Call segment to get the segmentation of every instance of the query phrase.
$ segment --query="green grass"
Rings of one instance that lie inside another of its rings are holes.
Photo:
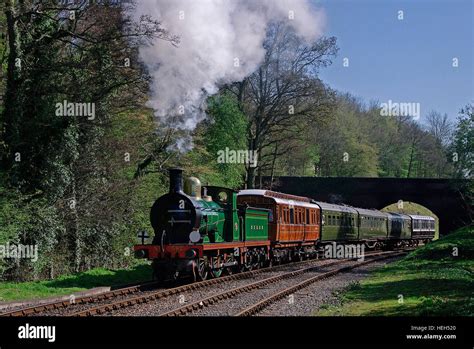
[[[102,286],[114,286],[143,281],[147,281],[151,279],[151,267],[148,265],[140,265],[128,270],[111,270],[98,268],[72,275],[65,275],[53,280],[17,283],[11,282],[0,282],[0,301],[7,301],[31,299],[44,298],[71,294],[71,293]]]
[[[474,227],[470,226],[459,230],[416,250],[401,260],[378,269],[366,279],[352,285],[339,295],[340,305],[334,306],[325,306],[313,314],[319,316],[454,316],[474,316],[474,310]],[[454,247],[458,249],[458,256],[452,256]]]

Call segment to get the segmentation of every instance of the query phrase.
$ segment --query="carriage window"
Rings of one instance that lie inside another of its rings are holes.
[[[290,224],[294,224],[294,209],[292,208],[290,208]]]
[[[271,210],[270,209],[268,218],[270,223],[273,222],[273,211]]]
[[[308,209],[306,209],[306,224],[310,224],[310,210]]]

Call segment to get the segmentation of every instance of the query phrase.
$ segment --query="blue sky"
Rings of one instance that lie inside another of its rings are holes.
[[[333,88],[361,97],[366,102],[377,100],[381,103],[390,100],[394,102],[417,102],[421,104],[421,120],[431,110],[447,113],[454,122],[460,109],[474,99],[474,0],[315,0],[316,5],[325,9],[327,21],[325,35],[337,37],[340,50],[338,55],[331,66],[322,70],[319,76]],[[459,68],[453,68],[451,62],[455,56],[459,59]],[[404,11],[404,20],[398,20],[398,10]],[[349,67],[343,67],[343,57],[349,58]]]

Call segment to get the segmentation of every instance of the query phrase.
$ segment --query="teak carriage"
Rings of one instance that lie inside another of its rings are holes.
[[[265,190],[243,190],[238,193],[237,200],[238,204],[265,208],[270,211],[268,224],[269,238],[273,246],[279,248],[300,245],[312,245],[319,239],[320,231],[320,209],[318,205],[312,204],[308,198],[291,195]]]

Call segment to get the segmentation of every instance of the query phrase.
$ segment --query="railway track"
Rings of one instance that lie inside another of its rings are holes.
[[[321,266],[316,265],[303,268],[293,271],[274,276],[248,284],[227,290],[198,300],[175,309],[158,314],[160,316],[182,316],[197,313],[197,315],[224,315],[247,316],[254,315],[269,305],[295,292],[316,282],[350,270],[365,265],[384,259],[394,257],[404,254],[406,252],[378,252],[365,256],[369,259],[362,262],[358,262],[353,260],[339,260],[333,261],[322,266],[323,268],[334,267],[330,271],[322,273],[312,277],[307,277],[304,275],[316,270]],[[280,282],[286,282],[289,286],[256,303],[241,310],[236,310],[238,301],[231,305],[229,300],[240,295],[249,294],[256,290],[268,288],[272,285]],[[219,302],[227,302],[226,308],[224,312],[216,311],[204,311],[205,308],[218,307]],[[293,285],[296,280],[297,284]]]
[[[156,299],[170,296],[182,292],[201,288],[224,282],[230,280],[242,279],[254,276],[270,270],[276,270],[287,267],[289,264],[266,268],[205,281],[198,283],[185,285],[169,289],[165,289],[161,288],[156,290],[157,284],[153,281],[123,287],[95,295],[74,298],[74,301],[67,300],[57,301],[31,306],[17,308],[4,312],[0,313],[0,317],[42,316],[68,315],[77,313],[80,316],[90,308],[91,315],[99,314],[107,311],[106,307],[115,301],[123,301],[138,294],[146,295]],[[312,260],[293,263],[296,265],[311,263]]]
[[[88,316],[101,315],[109,313],[113,313],[120,310],[137,305],[163,300],[169,298],[174,295],[182,295],[188,293],[193,293],[202,290],[202,292],[208,292],[210,288],[225,284],[232,281],[235,282],[254,278],[272,272],[276,272],[283,269],[292,268],[308,264],[321,263],[328,260],[322,260],[315,259],[286,264],[254,270],[217,278],[189,284],[173,288],[155,291],[111,303],[98,306],[73,313],[67,315],[74,316]]]
[[[341,267],[304,280],[293,286],[288,287],[252,305],[234,315],[239,317],[246,316],[252,316],[257,314],[272,304],[305,288],[316,282],[323,280],[344,272],[385,259],[396,256],[398,254],[392,254],[394,255],[375,257],[369,260],[355,264]],[[404,253],[398,253],[399,256]]]
[[[239,294],[270,285],[282,280],[295,278],[318,268],[325,268],[342,264],[348,263],[348,260],[313,259],[259,269],[208,280],[165,289],[161,288],[157,289],[156,283],[150,282],[114,290],[96,295],[76,298],[75,302],[65,301],[53,302],[36,306],[32,306],[1,313],[0,316],[80,316],[111,315],[122,312],[126,309],[145,304],[158,302],[159,305],[167,299],[169,304],[163,307],[166,311],[153,314],[154,315],[168,316],[188,314],[223,300],[234,297]],[[212,296],[202,298],[185,305],[176,307],[176,303],[168,299],[174,295],[189,295],[188,299],[192,300],[201,294],[206,295],[220,289],[224,290]],[[369,264],[375,256],[391,256],[405,252],[377,252],[366,254],[366,258],[370,258]],[[343,267],[337,272],[326,277],[348,270]],[[229,289],[227,285],[233,283],[239,286]],[[278,275],[266,277],[274,272]],[[250,314],[254,310],[246,309]],[[261,304],[258,309],[263,309]]]
[[[13,317],[30,316],[53,315],[57,315],[58,311],[104,302],[110,302],[110,300],[128,296],[148,289],[152,289],[157,286],[156,282],[150,281],[143,283],[121,287],[117,289],[94,295],[79,297],[75,297],[69,300],[55,301],[47,303],[19,308],[0,313],[0,317]]]
[[[249,293],[254,290],[287,280],[290,282],[307,272],[342,264],[349,260],[338,260],[322,259],[288,264],[230,276],[189,285],[189,289],[179,288],[172,290],[172,293],[182,299],[178,303],[175,297],[163,297],[158,294],[139,297],[123,302],[118,302],[101,307],[92,311],[81,312],[73,315],[81,316],[102,315],[135,316],[179,316],[193,313],[222,301],[231,299],[241,294]],[[400,252],[377,252],[365,255],[366,257],[387,255],[394,256]],[[281,269],[294,269],[286,272]],[[271,273],[276,273],[276,275],[268,277]],[[306,263],[310,266],[303,267]],[[207,283],[211,281],[212,285]]]

